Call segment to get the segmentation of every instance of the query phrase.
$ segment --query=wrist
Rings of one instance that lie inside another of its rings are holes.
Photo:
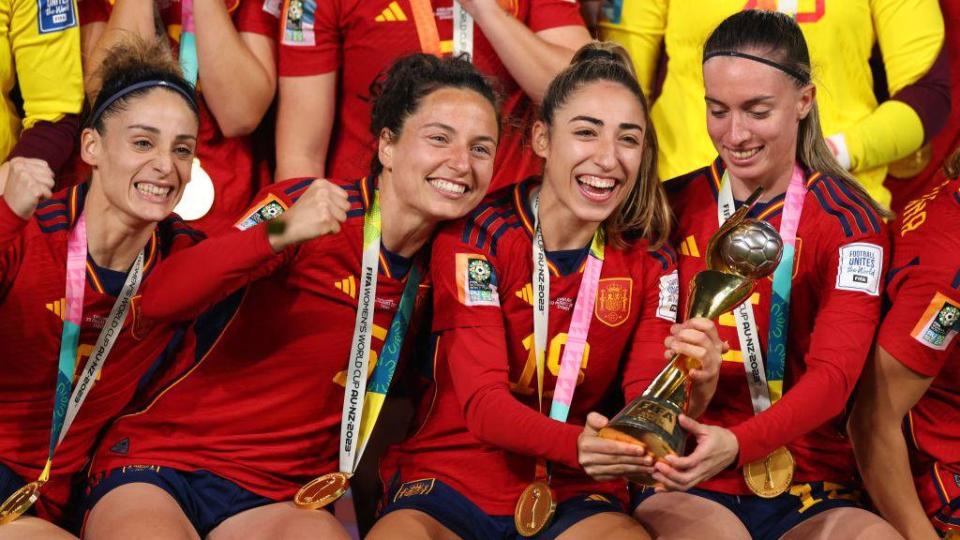
[[[507,11],[500,6],[499,2],[492,0],[490,1],[483,1],[475,2],[476,6],[471,12],[475,23],[483,29],[487,34],[491,25],[496,25],[500,19],[507,15]]]

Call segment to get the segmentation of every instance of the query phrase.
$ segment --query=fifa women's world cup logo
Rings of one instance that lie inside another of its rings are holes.
[[[720,228],[711,238],[706,249],[707,270],[698,273],[691,282],[685,318],[702,317],[714,319],[738,306],[752,294],[756,281],[771,274],[779,263],[784,247],[778,231],[766,222],[745,218],[761,192],[759,188]],[[614,417],[598,434],[602,437],[620,440],[642,445],[659,460],[670,454],[683,454],[685,434],[679,425],[678,416],[686,411],[690,382],[687,376],[688,371],[699,367],[695,360],[675,355],[640,397],[636,398]],[[637,478],[642,482],[652,484],[652,478]]]

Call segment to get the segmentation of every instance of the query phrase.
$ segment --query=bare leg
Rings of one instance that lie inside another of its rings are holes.
[[[412,540],[458,540],[459,537],[436,520],[427,514],[416,510],[404,509],[388,513],[377,521],[365,540],[391,540],[395,539]]]
[[[751,536],[740,520],[724,506],[716,502],[692,494],[673,492],[666,492],[653,495],[640,504],[633,515],[654,539],[675,540],[750,540]]]
[[[827,510],[795,526],[782,536],[780,540],[823,540],[832,539],[845,540],[899,540],[903,538],[894,528],[880,517],[866,510],[848,507]]]
[[[199,540],[199,536],[175,499],[162,489],[154,485],[143,483],[130,483],[112,490],[99,501],[90,513],[85,524],[84,535],[85,540],[130,540],[162,538],[166,540]]]
[[[634,520],[627,514],[615,512],[605,512],[592,515],[576,523],[558,536],[558,540],[590,540],[600,538],[607,540],[650,540],[650,535]]]
[[[76,537],[57,526],[45,520],[31,516],[23,516],[13,522],[0,527],[0,540],[21,540],[25,539],[34,540],[76,540]]]
[[[298,508],[291,502],[279,502],[243,511],[227,519],[218,526],[207,536],[207,540],[246,540],[258,538],[276,540],[298,540],[314,538],[328,540],[349,540],[350,536],[333,514],[324,510],[306,510]]]

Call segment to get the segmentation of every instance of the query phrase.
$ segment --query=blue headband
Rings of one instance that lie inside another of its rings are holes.
[[[118,100],[132,93],[137,91],[154,87],[161,87],[176,91],[184,97],[195,112],[199,111],[194,97],[180,86],[164,80],[147,80],[123,88],[104,100],[98,108],[93,113],[90,117],[89,124],[91,126],[95,125],[106,109]]]

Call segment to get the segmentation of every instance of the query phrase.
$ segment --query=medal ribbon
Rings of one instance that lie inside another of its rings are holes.
[[[198,79],[198,59],[193,12],[193,0],[181,0],[181,32],[179,46],[179,62],[185,79],[195,87]]]
[[[439,37],[439,33],[431,0],[409,0],[422,52],[436,56],[442,56],[443,51]],[[468,59],[472,62],[474,46],[474,22],[472,17],[462,6],[458,0],[453,1],[453,55],[458,56],[465,53]]]
[[[46,482],[49,478],[55,450],[64,439],[80,408],[92,389],[102,369],[106,358],[120,334],[130,306],[130,301],[135,294],[141,282],[145,251],[141,251],[126,279],[121,292],[114,304],[94,347],[94,352],[87,360],[76,386],[70,396],[70,390],[77,359],[83,307],[85,283],[87,247],[85,215],[80,215],[68,238],[64,321],[59,354],[58,371],[48,457],[39,481]]]
[[[786,355],[786,340],[797,230],[806,192],[803,170],[795,164],[785,197],[779,232],[784,245],[782,258],[773,275],[773,280],[768,337],[768,360],[765,368],[754,314],[751,301],[744,302],[734,311],[746,375],[755,414],[759,414],[781,398],[782,394]],[[722,179],[718,202],[718,219],[721,224],[734,212],[734,202],[729,174],[726,170]]]
[[[421,271],[415,265],[411,267],[404,290],[384,342],[383,353],[370,379],[369,388],[367,379],[372,355],[371,346],[381,243],[381,220],[379,190],[374,190],[371,203],[365,214],[363,232],[363,251],[361,265],[361,285],[347,371],[347,380],[344,396],[340,441],[339,468],[341,472],[352,475],[358,464],[380,413],[397,365],[401,348],[410,320],[421,278]]]

